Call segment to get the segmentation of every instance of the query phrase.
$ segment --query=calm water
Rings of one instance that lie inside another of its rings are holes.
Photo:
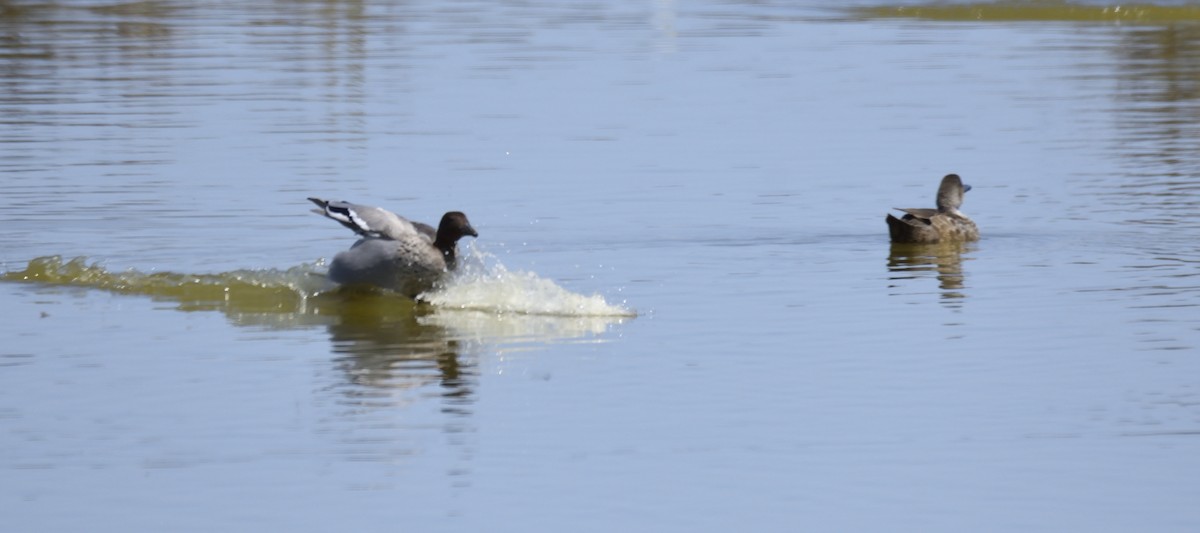
[[[815,3],[645,2],[211,3],[22,3],[0,7],[0,270],[8,273],[0,288],[0,512],[13,531],[393,531],[849,530],[1196,531],[1200,522],[1200,18],[1188,5],[1117,15],[1104,5],[837,10]],[[333,293],[321,277],[322,262],[354,241],[349,232],[308,212],[312,195],[374,203],[426,222],[453,208],[467,212],[482,236],[468,245],[468,270],[427,307],[382,295]],[[882,218],[890,207],[930,207],[939,178],[957,171],[974,187],[964,206],[985,235],[963,247],[892,247]]]

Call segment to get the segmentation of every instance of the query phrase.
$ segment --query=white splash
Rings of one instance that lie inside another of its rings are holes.
[[[497,261],[472,247],[469,254],[461,259],[460,267],[454,276],[440,289],[421,295],[421,299],[439,308],[480,311],[495,313],[573,317],[633,317],[637,315],[635,311],[618,304],[609,303],[601,294],[585,295],[572,292],[532,272],[510,271]]]

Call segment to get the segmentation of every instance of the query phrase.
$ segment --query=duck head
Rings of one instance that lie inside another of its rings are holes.
[[[939,212],[944,212],[957,213],[963,202],[965,192],[971,190],[971,186],[963,184],[961,178],[956,174],[948,174],[943,179],[939,187],[936,200],[937,208]]]
[[[449,270],[454,270],[456,263],[456,243],[464,236],[478,237],[478,232],[472,227],[464,212],[452,211],[444,214],[439,224],[434,244],[442,253]]]
[[[444,213],[439,225],[437,232],[437,241],[452,244],[456,242],[465,236],[478,237],[478,233],[472,226],[464,213],[456,211]]]

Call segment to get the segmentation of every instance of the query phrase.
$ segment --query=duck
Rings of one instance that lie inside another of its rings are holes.
[[[905,213],[900,219],[889,213],[886,218],[892,243],[923,243],[966,242],[979,240],[979,231],[975,222],[959,211],[966,191],[972,190],[969,185],[965,185],[957,174],[948,174],[942,180],[937,193],[936,208],[895,208]]]
[[[411,221],[383,208],[342,201],[332,201],[309,196],[310,201],[319,207],[312,211],[331,219],[348,228],[361,238],[348,249],[335,255],[328,268],[328,278],[335,283],[345,286],[369,286],[389,290],[414,299],[431,289],[457,266],[457,242],[464,236],[479,237],[464,212],[452,211],[444,213],[437,228],[423,223]]]

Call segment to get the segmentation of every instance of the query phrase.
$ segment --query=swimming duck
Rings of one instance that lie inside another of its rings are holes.
[[[895,208],[906,213],[898,219],[889,213],[886,218],[892,242],[902,243],[926,243],[974,241],[979,239],[979,232],[975,223],[957,209],[962,205],[964,193],[972,188],[968,185],[964,185],[960,177],[954,173],[944,177],[938,190],[936,209],[924,208]]]
[[[452,211],[444,214],[436,230],[427,224],[410,221],[383,208],[309,197],[319,208],[312,211],[338,222],[362,237],[351,248],[336,255],[330,265],[328,275],[330,280],[343,285],[368,285],[392,290],[412,298],[431,289],[438,280],[456,267],[456,243],[464,236],[478,237],[476,231],[462,212]]]

